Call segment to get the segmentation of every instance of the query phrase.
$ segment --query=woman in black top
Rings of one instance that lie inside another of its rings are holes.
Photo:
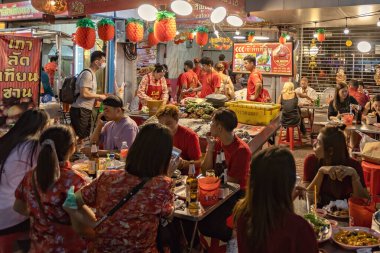
[[[287,126],[292,126],[300,124],[300,111],[298,105],[298,99],[296,94],[295,93],[294,88],[294,84],[291,82],[286,82],[283,87],[282,92],[279,98],[278,99],[277,103],[281,105],[281,111],[282,109],[281,118],[281,125],[286,127]]]
[[[378,94],[374,96],[373,99],[368,102],[365,107],[363,112],[363,116],[368,116],[366,115],[371,114],[376,115],[377,119],[377,123],[380,123],[380,95]]]
[[[349,97],[347,84],[343,82],[341,82],[336,85],[334,99],[330,102],[328,110],[328,119],[331,119],[331,117],[336,117],[344,113],[350,113],[350,104],[353,104],[358,105],[358,102],[351,96],[350,95]]]

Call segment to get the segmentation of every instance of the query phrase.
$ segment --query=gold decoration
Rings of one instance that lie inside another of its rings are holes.
[[[352,42],[349,38],[345,43],[347,47],[351,47],[353,43]]]
[[[228,37],[219,37],[215,38],[210,38],[209,42],[212,46],[214,48],[218,50],[228,50],[233,44],[232,40]]]

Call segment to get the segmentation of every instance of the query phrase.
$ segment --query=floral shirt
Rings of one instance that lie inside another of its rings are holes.
[[[30,218],[31,225],[30,236],[32,242],[30,252],[34,252],[38,253],[42,252],[46,253],[51,252],[81,252],[85,250],[85,243],[72,229],[72,237],[78,239],[67,242],[67,233],[64,235],[57,231],[57,224],[63,224],[70,225],[70,219],[68,214],[63,210],[62,205],[67,197],[67,192],[72,185],[74,186],[76,190],[85,185],[86,181],[79,173],[71,169],[68,162],[60,171],[60,177],[45,193],[40,190],[37,181],[36,184],[39,194],[41,203],[44,210],[44,215],[41,211],[37,201],[32,181],[32,177],[34,170],[28,172],[23,179],[16,190],[15,194],[16,198],[25,202],[27,206]],[[75,244],[75,250],[69,248],[74,246],[72,245]],[[64,226],[69,228],[69,226]]]
[[[143,103],[143,101],[152,100],[151,95],[150,97],[147,93],[149,86],[155,87],[156,86],[160,86],[162,87],[160,99],[165,101],[165,104],[168,100],[169,96],[168,91],[168,87],[166,81],[167,80],[163,77],[159,80],[155,80],[153,73],[150,73],[142,77],[137,93],[137,95],[140,99]]]
[[[154,253],[158,252],[156,245],[156,239],[158,226],[160,217],[165,217],[170,215],[174,210],[174,197],[172,191],[173,182],[170,178],[163,176],[158,176],[151,179],[125,204],[110,217],[96,228],[97,238],[94,245],[97,252],[113,252]],[[142,181],[137,177],[129,174],[123,170],[111,171],[104,172],[94,181],[80,190],[83,200],[85,204],[96,209],[96,218],[99,219],[109,211],[127,194]]]

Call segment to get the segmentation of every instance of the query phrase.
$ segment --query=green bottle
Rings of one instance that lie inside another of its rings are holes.
[[[102,101],[99,108],[99,112],[102,113],[104,112],[104,108],[103,103]]]
[[[315,104],[318,108],[320,105],[320,97],[319,94],[315,102]]]

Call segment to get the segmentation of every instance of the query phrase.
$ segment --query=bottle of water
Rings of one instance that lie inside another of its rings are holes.
[[[111,170],[115,169],[116,165],[115,167],[115,155],[114,153],[110,153],[110,157],[109,155],[110,159],[109,164],[107,169]]]
[[[123,140],[122,145],[120,149],[120,160],[121,162],[125,162],[128,152],[128,145],[126,141],[124,141]]]

